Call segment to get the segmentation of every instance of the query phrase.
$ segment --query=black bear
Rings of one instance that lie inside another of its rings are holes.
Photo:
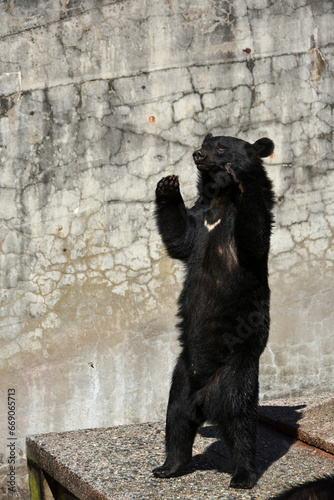
[[[270,292],[268,284],[268,256],[273,216],[274,196],[271,183],[264,169],[261,158],[271,155],[274,149],[274,143],[268,138],[261,138],[253,144],[233,137],[214,137],[209,133],[205,138],[201,148],[192,154],[199,173],[198,186],[199,197],[191,209],[186,208],[179,189],[178,177],[173,175],[160,179],[156,189],[156,216],[158,229],[170,257],[184,261],[187,271],[179,302],[181,352],[174,370],[168,404],[166,426],[166,462],[152,472],[156,477],[165,478],[178,475],[191,460],[193,442],[198,429],[206,420],[218,426],[231,455],[233,471],[230,487],[251,489],[256,482],[256,450],[259,358],[266,345],[269,331],[269,310]]]

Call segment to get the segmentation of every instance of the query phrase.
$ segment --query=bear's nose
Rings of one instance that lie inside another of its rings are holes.
[[[197,150],[193,153],[193,157],[195,161],[200,161],[206,158],[206,154],[204,154],[201,150]]]

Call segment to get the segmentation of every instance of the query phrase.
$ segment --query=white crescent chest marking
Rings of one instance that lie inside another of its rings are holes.
[[[214,229],[221,221],[221,219],[218,219],[217,221],[212,224],[209,224],[205,219],[204,223],[205,227],[210,231]]]

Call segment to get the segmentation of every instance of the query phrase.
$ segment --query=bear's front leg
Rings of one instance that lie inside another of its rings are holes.
[[[188,212],[183,201],[179,186],[178,176],[174,175],[170,175],[161,179],[157,184],[156,193],[156,218],[159,231],[168,252],[172,258],[185,259],[190,255],[195,232],[193,226],[190,222]]]

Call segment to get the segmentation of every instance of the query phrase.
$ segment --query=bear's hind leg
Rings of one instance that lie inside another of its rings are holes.
[[[256,464],[257,417],[257,409],[255,405],[249,405],[247,409],[246,403],[238,413],[226,413],[224,420],[221,424],[221,428],[225,442],[231,454],[233,469],[232,478],[230,483],[230,487],[237,488],[253,488],[257,481]]]
[[[152,471],[156,477],[165,478],[176,476],[188,465],[192,458],[192,447],[198,427],[196,423],[186,419],[184,415],[175,409],[169,408],[167,417],[166,430],[166,450],[167,456],[165,462],[162,466],[156,468]]]
[[[179,361],[175,369],[168,404],[166,426],[166,460],[163,465],[154,469],[153,472],[156,477],[165,478],[176,476],[186,467],[191,460],[192,456],[192,448],[197,430],[204,421],[200,410],[196,406],[194,399],[192,395],[188,376],[182,366],[182,362]]]
[[[230,487],[237,488],[243,488],[248,489],[253,488],[257,481],[256,464],[256,431],[257,423],[256,419],[235,418],[234,425],[234,442],[232,448],[232,459],[234,469],[230,483]]]
[[[243,360],[243,370],[235,361],[231,370],[223,372],[219,382],[208,398],[210,418],[214,423],[218,424],[232,460],[232,478],[229,486],[236,488],[252,488],[257,482],[256,461],[257,422],[258,408],[258,363],[249,359],[249,365]]]

